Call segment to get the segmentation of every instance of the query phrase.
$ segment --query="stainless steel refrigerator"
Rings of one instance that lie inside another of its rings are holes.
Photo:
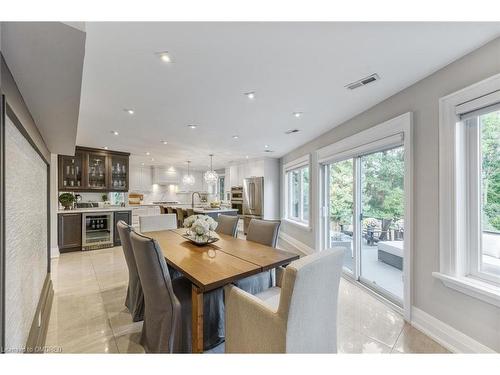
[[[252,177],[244,179],[243,188],[243,209],[244,231],[245,235],[247,232],[248,224],[252,218],[261,219],[263,218],[264,204],[264,177]]]

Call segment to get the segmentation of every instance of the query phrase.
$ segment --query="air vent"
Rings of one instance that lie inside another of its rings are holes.
[[[290,129],[286,131],[285,134],[290,134],[297,133],[301,130],[297,129]]]
[[[264,152],[269,153],[275,152],[273,150],[265,149]]]
[[[357,81],[351,83],[345,86],[347,88],[351,90],[353,90],[362,86],[364,86],[371,83],[376,81],[380,79],[380,77],[376,73],[361,79]]]

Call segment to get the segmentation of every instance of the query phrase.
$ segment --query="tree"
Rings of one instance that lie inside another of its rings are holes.
[[[330,219],[340,227],[340,231],[343,231],[343,226],[348,225],[352,223],[353,208],[353,162],[352,158],[347,160],[331,164],[330,169]]]
[[[495,230],[500,231],[500,111],[497,111],[481,116],[481,142],[482,164],[482,193],[483,221],[484,229],[489,230]]]

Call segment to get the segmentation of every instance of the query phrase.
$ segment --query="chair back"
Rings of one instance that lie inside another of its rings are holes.
[[[338,247],[332,249],[328,249],[302,258],[293,262],[286,267],[283,279],[278,312],[287,322],[286,344],[287,352],[304,353],[333,353],[337,351],[337,315],[338,293],[344,253],[344,248]]]
[[[280,221],[271,221],[255,219],[251,219],[247,231],[246,240],[257,242],[267,246],[276,247],[278,238],[280,225]]]
[[[216,229],[215,231],[220,234],[224,234],[229,235],[233,237],[237,237],[237,229],[239,217],[238,216],[222,215],[222,214],[218,216],[217,220],[218,224]]]
[[[123,221],[123,220],[119,220],[116,227],[121,243],[127,266],[129,275],[129,282],[125,304],[132,316],[133,322],[143,320],[144,309],[144,305],[142,287],[138,273],[137,266],[133,252],[130,238],[130,234],[134,229]]]
[[[174,209],[171,207],[166,207],[166,209],[168,214],[172,214],[175,213]]]
[[[143,333],[147,349],[152,352],[177,352],[179,348],[181,313],[181,306],[179,301],[174,292],[167,265],[163,254],[157,242],[151,238],[132,232],[130,236],[132,246],[137,265],[138,271],[142,284],[144,294],[145,308],[145,324],[148,324],[148,330]]]
[[[140,231],[141,233],[153,231],[169,230],[177,228],[177,218],[175,214],[158,214],[160,215],[139,216]]]
[[[160,204],[159,208],[160,206],[160,214],[167,214],[167,210],[165,206],[161,206]]]
[[[180,208],[177,208],[177,215],[178,227],[182,227],[183,225],[184,220],[186,216],[186,211]]]
[[[187,217],[191,216],[195,214],[194,211],[194,209],[187,208],[189,209],[185,210],[187,211]]]

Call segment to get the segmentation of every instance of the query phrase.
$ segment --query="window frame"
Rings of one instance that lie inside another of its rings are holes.
[[[479,234],[481,229],[480,206],[481,173],[479,141],[479,126],[466,125],[468,118],[464,115],[500,102],[500,74],[491,77],[439,99],[439,219],[440,239],[439,243],[440,261],[439,272],[433,272],[434,277],[440,279],[446,286],[496,306],[500,306],[500,284],[498,284],[497,277],[480,271],[480,261],[479,256],[481,249]]]
[[[310,229],[311,215],[311,172],[310,159],[309,154],[284,165],[283,177],[284,195],[284,213],[283,218],[286,222],[294,224],[306,229]],[[292,173],[298,171],[299,171],[299,217],[292,216],[292,200],[291,202],[292,194]],[[304,189],[304,184],[303,173],[307,169],[309,176],[309,185],[307,197],[309,206],[307,215],[304,215],[304,203],[305,197],[303,193]]]

